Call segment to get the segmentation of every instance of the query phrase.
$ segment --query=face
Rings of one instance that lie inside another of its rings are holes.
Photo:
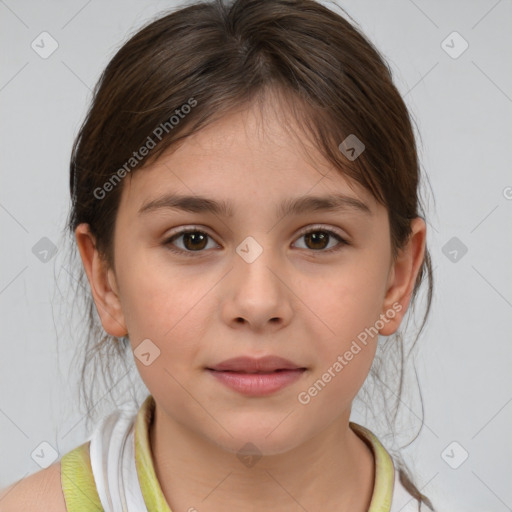
[[[125,179],[115,230],[114,269],[109,269],[102,293],[99,277],[93,294],[105,329],[116,336],[128,333],[139,373],[163,414],[199,436],[233,453],[249,440],[264,454],[279,454],[313,438],[334,422],[348,422],[351,403],[368,374],[377,346],[376,330],[387,336],[396,330],[405,311],[420,258],[404,260],[408,273],[392,263],[388,212],[367,192],[346,179],[309,146],[309,159],[300,144],[270,112],[263,122],[257,110],[251,109],[222,119],[185,140],[178,149]],[[265,395],[248,395],[227,386],[206,369],[237,356],[261,357],[269,355],[284,357],[304,369],[292,383]],[[334,209],[305,209],[283,213],[281,206],[310,197],[344,196],[350,199]],[[182,208],[154,202],[170,195],[203,198],[227,205],[231,212],[204,210],[205,202],[182,202]],[[88,269],[89,278],[94,285],[94,273]]]

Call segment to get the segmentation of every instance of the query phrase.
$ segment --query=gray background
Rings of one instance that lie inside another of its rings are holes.
[[[429,243],[432,252],[436,290],[430,322],[418,345],[417,367],[425,409],[425,423],[419,437],[403,451],[422,490],[444,511],[512,511],[511,462],[512,389],[510,321],[512,310],[512,181],[510,148],[512,137],[512,71],[510,64],[512,41],[512,4],[510,0],[490,1],[352,1],[340,2],[386,57],[421,133],[420,154],[423,169],[428,173],[435,201],[428,199]],[[83,442],[87,434],[76,401],[78,362],[72,361],[76,343],[66,287],[72,271],[63,259],[62,231],[69,206],[68,167],[71,146],[90,100],[92,87],[115,51],[145,20],[175,2],[97,1],[47,2],[0,0],[1,64],[0,68],[1,154],[0,220],[2,232],[0,295],[2,330],[0,369],[0,488],[40,469],[31,455],[45,441],[61,455]],[[45,30],[58,42],[58,49],[45,60],[30,45]],[[418,428],[421,414],[416,396],[404,399],[405,421]],[[45,263],[32,250],[46,236],[59,250]],[[470,46],[455,59],[463,41],[452,35],[443,46],[442,42],[455,30]],[[468,252],[454,262],[449,252],[463,244]],[[106,402],[97,405],[106,412],[112,407]],[[461,464],[465,451],[469,457]]]

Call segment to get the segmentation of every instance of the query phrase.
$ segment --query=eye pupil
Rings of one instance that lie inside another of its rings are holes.
[[[185,233],[183,235],[184,246],[190,250],[197,249],[203,249],[206,245],[206,240],[207,236],[203,233],[197,231],[193,232]],[[189,242],[192,242],[192,245],[190,246]],[[199,242],[199,245],[196,244]]]
[[[326,241],[328,240],[329,236],[329,235],[324,232],[318,231],[314,231],[316,232],[311,232],[304,235],[307,241],[312,241],[313,245],[312,249],[322,249],[326,247]],[[316,246],[319,242],[321,246]]]

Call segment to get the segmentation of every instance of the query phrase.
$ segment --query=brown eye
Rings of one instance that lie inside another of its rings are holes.
[[[304,235],[306,242],[309,248],[314,249],[325,249],[329,241],[330,235],[324,232],[319,231],[315,232],[311,232]]]
[[[201,232],[188,232],[183,235],[183,243],[186,249],[191,250],[200,250],[205,248],[208,235]]]
[[[349,244],[345,240],[334,231],[325,229],[314,228],[302,233],[301,238],[303,238],[305,242],[305,249],[308,249],[324,253],[328,253],[339,250],[343,246]],[[332,242],[337,240],[339,244],[334,244],[334,247],[328,245]]]
[[[163,245],[168,247],[171,251],[186,255],[190,255],[195,252],[203,252],[207,247],[209,238],[212,238],[206,233],[196,229],[190,229],[186,230],[183,230],[173,235],[164,241]],[[181,247],[174,242],[182,238]]]

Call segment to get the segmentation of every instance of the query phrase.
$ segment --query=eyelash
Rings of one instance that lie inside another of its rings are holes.
[[[340,243],[331,249],[323,250],[316,250],[311,249],[310,251],[317,253],[330,254],[340,250],[345,246],[351,245],[335,231],[319,226],[314,226],[301,233],[298,238],[303,237],[308,234],[318,232],[322,232],[334,237],[334,238]],[[173,241],[183,235],[189,233],[202,233],[213,239],[206,231],[198,228],[188,228],[177,232],[172,235],[165,240],[164,239],[163,245],[167,247],[167,249],[179,255],[194,256],[198,253],[204,252],[204,250],[198,251],[188,251],[175,248],[172,244]]]

